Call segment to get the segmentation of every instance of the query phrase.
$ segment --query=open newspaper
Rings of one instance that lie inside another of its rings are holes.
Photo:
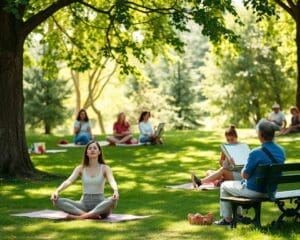
[[[250,151],[250,150],[249,146],[245,143],[238,143],[236,144],[222,144],[221,147],[222,152],[224,153],[227,159],[233,159],[235,163],[235,166],[242,166],[246,164]]]

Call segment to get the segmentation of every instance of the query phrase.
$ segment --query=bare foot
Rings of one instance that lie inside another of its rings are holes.
[[[80,216],[69,214],[66,216],[67,221],[68,220],[75,220],[80,219]]]

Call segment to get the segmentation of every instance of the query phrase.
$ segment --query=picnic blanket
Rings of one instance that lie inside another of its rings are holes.
[[[177,189],[181,189],[198,190],[209,190],[216,189],[220,188],[213,183],[213,182],[209,183],[208,183],[200,185],[198,188],[194,188],[192,183],[188,183],[177,185],[169,185],[165,186],[168,188]]]
[[[65,144],[58,144],[59,147],[68,147],[66,148],[73,147],[85,147],[85,145],[80,145],[73,143],[69,143]],[[109,142],[107,141],[98,141],[98,143],[99,143],[101,147],[106,146],[110,145],[109,144]]]
[[[39,218],[45,219],[60,220],[66,219],[67,213],[66,213],[62,211],[54,210],[50,210],[46,209],[46,210],[37,211],[24,213],[12,214],[10,215],[13,216],[20,217]],[[143,216],[139,215],[123,214],[112,214],[107,217],[108,218],[102,219],[98,219],[100,220],[95,219],[96,221],[109,222],[120,222],[136,220],[142,219],[150,217],[149,215]]]

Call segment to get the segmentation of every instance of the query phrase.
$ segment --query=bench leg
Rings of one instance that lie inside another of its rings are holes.
[[[253,205],[253,207],[255,211],[255,215],[252,221],[256,228],[261,228],[261,222],[260,218],[261,214],[261,202],[257,202],[257,203]]]
[[[255,214],[254,218],[251,221],[251,222],[256,228],[260,228],[261,226],[260,216],[261,214],[261,202],[257,202],[249,204],[250,203],[246,204],[231,202],[232,207],[233,219],[231,224],[231,228],[236,228],[237,224],[237,208],[242,205],[243,209],[250,209],[251,207],[254,208]]]
[[[300,219],[300,215],[299,211],[300,207],[300,198],[298,198],[293,202],[296,204],[295,208],[290,208],[286,209],[285,206],[285,202],[283,201],[277,201],[275,202],[280,210],[281,210],[282,214],[279,216],[277,220],[272,223],[275,227],[279,226],[282,221],[283,223],[283,218],[286,217],[295,217],[295,221],[297,221],[297,219]]]
[[[231,228],[236,228],[237,222],[237,210],[240,205],[241,204],[239,204],[232,202],[231,204],[232,208],[233,218],[231,224]]]

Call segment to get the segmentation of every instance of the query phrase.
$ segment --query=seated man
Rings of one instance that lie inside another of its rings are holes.
[[[285,128],[287,123],[286,120],[285,116],[280,110],[280,105],[276,103],[272,106],[272,108],[273,112],[270,114],[267,120],[274,124],[274,125],[276,129],[274,130],[280,130],[281,128]]]
[[[266,151],[268,151],[278,163],[284,163],[285,159],[285,153],[283,148],[273,142],[275,133],[274,129],[274,125],[270,122],[265,121],[261,123],[258,127],[258,138],[262,144],[262,148],[257,148],[251,151],[248,158],[247,162],[241,172],[243,179],[242,181],[225,181],[221,186],[220,193],[220,197],[235,196],[240,196],[252,198],[258,198],[266,196],[267,190],[263,187],[256,185],[256,178],[262,175],[258,172],[256,172],[256,167],[260,164],[270,164],[274,161],[267,155]],[[214,223],[220,225],[230,225],[232,220],[232,209],[230,201],[220,201],[220,215],[224,218]],[[274,191],[276,190],[276,186],[274,186]]]

